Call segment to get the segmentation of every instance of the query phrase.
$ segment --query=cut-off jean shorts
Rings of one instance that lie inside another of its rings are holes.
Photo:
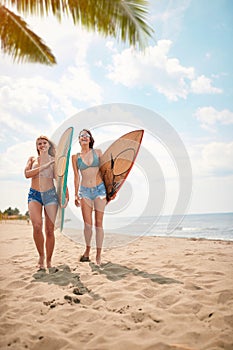
[[[30,188],[28,195],[28,203],[31,202],[37,202],[41,204],[42,206],[53,205],[58,205],[58,198],[55,187],[54,187],[44,192],[40,192],[34,189]]]
[[[96,198],[105,199],[106,197],[106,189],[104,184],[103,182],[98,185],[94,187],[88,187],[80,186],[78,194],[80,199],[85,198],[92,200],[95,200]]]

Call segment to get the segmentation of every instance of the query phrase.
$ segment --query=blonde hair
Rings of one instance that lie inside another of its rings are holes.
[[[40,135],[36,140],[36,146],[38,155],[39,153],[39,149],[38,151],[37,143],[40,139],[45,140],[49,143],[50,146],[48,151],[49,155],[53,156],[54,158],[55,156],[56,150],[55,145],[48,137],[44,135]]]

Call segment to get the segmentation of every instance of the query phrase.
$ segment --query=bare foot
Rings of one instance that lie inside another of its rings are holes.
[[[50,259],[48,262],[47,260],[47,268],[51,268],[52,266]]]
[[[82,255],[79,260],[81,262],[90,262],[90,260],[89,256],[86,256]]]
[[[40,269],[44,269],[45,268],[44,265],[44,256],[40,256],[38,262],[38,266],[36,266]]]
[[[101,256],[96,255],[96,265],[100,266],[101,264]]]
[[[90,248],[91,248],[90,246],[86,246],[86,248],[84,254],[82,255],[81,256],[79,260],[81,262],[89,262],[90,260],[89,256],[90,254]]]

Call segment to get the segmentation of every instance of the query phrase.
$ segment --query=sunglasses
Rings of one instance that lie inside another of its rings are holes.
[[[82,133],[78,136],[81,137],[85,137],[90,138],[90,135],[87,133]]]

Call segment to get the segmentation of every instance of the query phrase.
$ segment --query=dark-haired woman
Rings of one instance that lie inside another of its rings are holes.
[[[72,163],[74,174],[75,200],[75,204],[78,208],[80,205],[84,222],[84,233],[86,248],[80,259],[81,262],[90,261],[90,254],[93,225],[93,220],[92,215],[94,209],[94,222],[96,237],[96,264],[101,265],[101,254],[103,241],[104,237],[103,222],[104,211],[106,203],[106,190],[99,169],[100,158],[102,154],[101,149],[93,149],[94,141],[93,136],[89,130],[83,129],[79,135],[79,141],[81,148],[81,152],[76,154],[72,155]]]

